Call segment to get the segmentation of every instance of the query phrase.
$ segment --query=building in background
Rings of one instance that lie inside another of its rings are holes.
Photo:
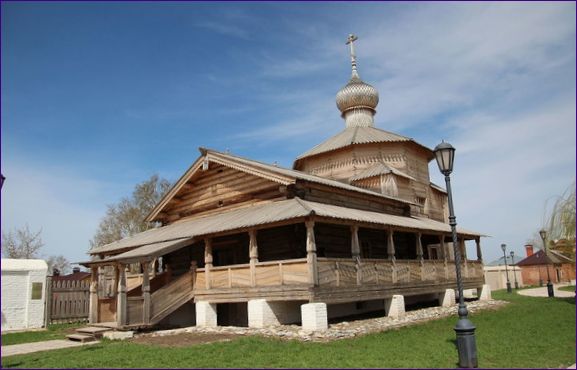
[[[36,259],[1,259],[1,314],[2,316],[1,327],[2,332],[14,330],[20,330],[38,328],[43,327],[45,322],[45,292],[47,272],[48,266],[44,260]]]
[[[542,285],[547,282],[547,270],[549,270],[549,275],[552,283],[570,282],[575,280],[575,260],[572,259],[554,250],[548,250],[548,255],[542,250],[535,252],[532,245],[525,245],[527,257],[520,261],[516,264],[521,268],[524,282],[528,285]]]

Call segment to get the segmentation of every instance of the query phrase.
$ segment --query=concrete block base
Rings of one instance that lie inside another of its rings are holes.
[[[444,293],[440,293],[439,296],[439,305],[443,307],[449,307],[455,304],[455,293],[454,289],[446,289]]]
[[[307,304],[303,304],[301,307],[302,329],[306,331],[316,331],[327,330],[328,328],[327,307],[325,303],[311,303]]]
[[[200,301],[196,303],[196,308],[195,306],[196,316],[196,325],[202,327],[217,327],[217,307],[216,303],[211,303],[204,301]]]
[[[393,295],[392,298],[385,299],[385,311],[387,316],[395,318],[404,315],[405,311],[404,295]]]
[[[491,300],[492,298],[491,293],[491,289],[489,285],[488,284],[484,284],[482,287],[477,289],[477,293],[478,299],[482,301],[485,300]]]
[[[279,325],[280,323],[276,316],[273,308],[271,304],[264,299],[259,299],[255,300],[248,300],[248,326],[255,328],[263,328],[263,327]]]
[[[123,340],[133,338],[135,332],[131,331],[107,331],[102,334],[103,337],[108,339],[111,340]]]

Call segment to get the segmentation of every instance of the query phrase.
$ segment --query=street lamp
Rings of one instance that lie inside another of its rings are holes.
[[[517,279],[515,266],[514,257],[514,251],[512,251],[510,252],[511,258],[511,264],[513,267],[513,271],[515,283],[515,289],[519,289],[519,287]]]
[[[0,189],[2,188],[5,178],[5,176],[4,175],[0,173]]]
[[[507,288],[507,292],[510,293],[512,292],[511,286],[508,273],[506,255],[506,244],[501,244],[501,249],[502,249],[504,254],[504,258],[506,274],[507,283],[506,284]]]
[[[539,231],[540,235],[543,243],[545,256],[546,263],[547,277],[547,285],[548,297],[554,297],[554,293],[553,286],[550,279],[549,266],[548,250],[546,242],[547,232],[547,231],[543,229]]]
[[[459,304],[458,311],[459,319],[454,329],[457,337],[457,345],[459,356],[459,366],[463,368],[477,368],[478,364],[475,333],[475,327],[472,322],[468,319],[468,311],[464,301],[463,284],[461,274],[461,253],[458,247],[458,242],[456,228],[456,218],[454,212],[451,187],[450,182],[450,174],[452,173],[453,167],[455,148],[444,141],[435,147],[434,152],[438,166],[440,171],[445,177],[446,188],[448,197],[449,215],[449,223],[451,227],[457,281],[457,285],[459,296]]]

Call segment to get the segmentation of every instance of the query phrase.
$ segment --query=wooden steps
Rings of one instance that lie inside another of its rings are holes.
[[[101,338],[104,332],[108,331],[113,330],[112,328],[103,326],[88,326],[90,327],[85,327],[77,329],[75,334],[71,334],[66,336],[69,340],[83,342],[88,342],[96,340]]]

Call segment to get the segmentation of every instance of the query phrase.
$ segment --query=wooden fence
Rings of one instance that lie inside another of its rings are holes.
[[[90,282],[88,279],[82,280],[52,280],[52,277],[48,277],[47,281],[46,308],[46,324],[56,323],[79,322],[88,320],[89,312],[90,290]]]

